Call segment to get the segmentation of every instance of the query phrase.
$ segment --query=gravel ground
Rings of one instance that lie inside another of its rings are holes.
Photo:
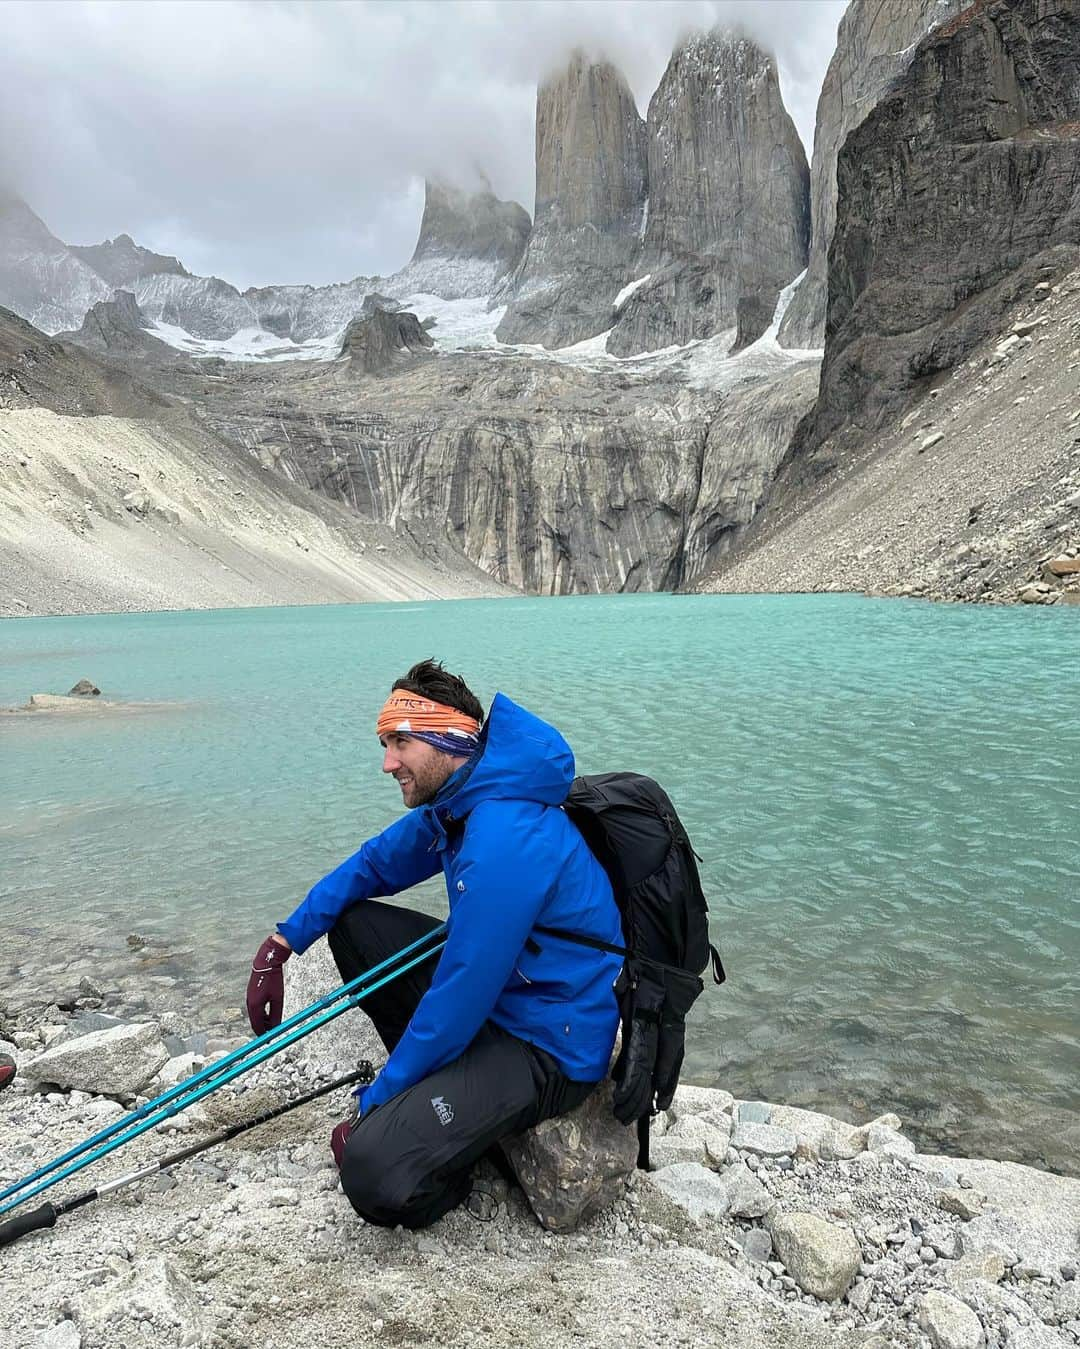
[[[340,1189],[326,1140],[348,1103],[344,1091],[308,1106],[161,1176],[61,1218],[55,1229],[28,1237],[0,1253],[6,1297],[0,1300],[0,1344],[96,1349],[175,1345],[265,1349],[391,1344],[597,1346],[722,1344],[781,1347],[983,1345],[990,1349],[1060,1349],[1080,1343],[1080,1181],[1012,1164],[918,1155],[890,1116],[861,1129],[782,1106],[736,1100],[726,1091],[687,1087],[655,1123],[654,1172],[629,1177],[622,1197],[572,1235],[556,1235],[539,1227],[522,1193],[485,1166],[476,1175],[478,1217],[462,1208],[420,1233],[370,1228],[355,1216]],[[21,1074],[0,1099],[0,1183],[16,1178],[118,1117],[131,1100],[33,1080],[32,1059],[112,1010],[130,1014],[138,999],[85,981],[65,1009],[24,988],[0,1012],[0,1049],[17,1057]],[[365,1019],[355,1013],[255,1071],[149,1136],[57,1188],[68,1196],[344,1070],[374,1047]],[[241,1042],[236,1024],[191,1030],[179,1009],[159,1011],[153,1024],[167,1037],[166,1052],[198,1051],[193,1067]],[[322,943],[290,973],[286,1013],[315,995],[330,975]],[[822,1224],[795,1236],[800,1214],[816,1215]],[[823,1276],[840,1281],[822,1295]]]
[[[204,433],[176,415],[156,422],[111,416],[75,417],[35,408],[0,411],[0,616],[470,597],[509,593],[436,539],[407,538],[261,468],[247,457],[226,458],[220,445],[200,443]]]

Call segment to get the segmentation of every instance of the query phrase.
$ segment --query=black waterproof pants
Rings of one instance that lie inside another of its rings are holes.
[[[466,1198],[471,1188],[471,1166],[498,1141],[544,1120],[568,1112],[584,1100],[598,1084],[575,1082],[565,1077],[552,1057],[488,1021],[460,1057],[366,1115],[356,1124],[347,1142],[341,1170],[342,1185],[355,1210],[370,1223],[418,1228],[431,1224]],[[370,899],[347,909],[329,934],[329,943],[343,980],[349,981],[439,925],[435,918]],[[398,1043],[434,973],[437,956],[395,980],[361,1003],[389,1052]]]

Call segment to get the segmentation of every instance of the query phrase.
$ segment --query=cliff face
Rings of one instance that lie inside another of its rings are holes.
[[[88,309],[96,302],[110,299],[111,287],[71,250],[50,232],[42,220],[19,198],[0,189],[0,305],[27,319],[42,331],[50,333],[78,326]]]
[[[845,442],[880,425],[918,383],[952,366],[996,328],[1005,309],[1021,294],[1073,264],[1080,231],[1080,8],[1072,0],[980,0],[923,41],[888,96],[847,140],[838,160],[838,213],[829,262],[829,304],[820,400],[812,434],[817,445],[843,428]]]
[[[488,188],[472,194],[446,183],[428,181],[425,185],[425,204],[418,241],[411,261],[392,280],[397,294],[429,292],[450,299],[489,295],[499,281],[520,262],[531,227],[529,215],[517,202],[499,200]]]
[[[836,48],[826,74],[818,102],[812,168],[812,238],[808,272],[788,308],[779,335],[780,344],[790,347],[822,347],[824,339],[828,250],[836,218],[836,168],[839,151],[850,132],[871,113],[896,78],[909,65],[919,40],[935,25],[944,22],[964,7],[966,0],[851,0],[838,28]]]
[[[805,268],[809,236],[809,172],[802,144],[783,104],[773,59],[749,40],[720,30],[692,37],[675,52],[648,109],[648,155],[649,208],[637,272],[650,277],[621,307],[607,349],[621,356],[683,343],[736,326],[738,301],[746,297],[771,314],[779,292]]]
[[[135,282],[152,275],[160,273],[188,276],[188,272],[175,257],[158,254],[139,245],[127,234],[122,234],[111,240],[107,240],[100,244],[88,246],[71,245],[69,251],[88,265],[104,280],[116,288],[130,287]]]
[[[509,305],[497,332],[500,340],[561,347],[595,335],[610,325],[612,300],[632,275],[640,240],[647,189],[644,126],[624,77],[611,64],[589,64],[579,52],[564,72],[540,87],[537,100],[535,221],[524,254],[500,296]]]
[[[540,594],[640,591],[677,587],[720,554],[756,512],[796,424],[812,404],[817,380],[812,364],[744,375],[726,394],[693,389],[670,377],[597,370],[519,354],[457,353],[420,361],[401,358],[377,380],[359,380],[342,362],[318,375],[284,370],[272,371],[230,367],[225,378],[200,393],[198,408],[214,433],[294,481],[404,530],[439,531],[469,560],[497,580]]]

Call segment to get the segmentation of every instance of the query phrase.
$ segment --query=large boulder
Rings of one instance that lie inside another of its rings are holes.
[[[920,1299],[918,1310],[918,1323],[928,1336],[935,1349],[979,1349],[984,1343],[983,1331],[979,1319],[973,1311],[957,1298],[936,1290],[928,1290]]]
[[[130,1097],[138,1094],[151,1083],[170,1056],[156,1024],[145,1022],[128,1024],[93,1032],[55,1045],[23,1065],[22,1076],[32,1082],[54,1084],[65,1090],[79,1090],[101,1095]]]
[[[390,312],[377,308],[367,317],[359,317],[352,320],[345,331],[340,352],[341,358],[348,358],[350,370],[368,374],[380,373],[389,370],[406,358],[423,353],[434,346],[434,341],[422,327],[416,315],[404,311]]]
[[[501,1144],[536,1216],[546,1229],[558,1232],[572,1231],[584,1220],[621,1197],[636,1165],[638,1149],[636,1130],[618,1123],[612,1112],[614,1085],[608,1078],[581,1106],[564,1116],[549,1119]]]
[[[861,1261],[861,1251],[858,1241],[850,1229],[805,1212],[775,1215],[768,1225],[778,1256],[801,1289],[822,1300],[836,1301],[844,1297],[853,1282]]]

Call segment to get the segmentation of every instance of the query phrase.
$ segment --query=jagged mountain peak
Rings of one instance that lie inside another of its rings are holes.
[[[514,266],[523,252],[531,223],[528,213],[517,202],[500,200],[493,191],[486,177],[482,176],[479,188],[472,190],[457,185],[444,178],[432,178],[425,181],[425,204],[417,244],[411,261],[415,263],[431,257],[475,258],[500,263],[500,274]]]
[[[189,277],[187,269],[173,256],[158,254],[136,243],[129,234],[123,233],[94,245],[70,245],[70,251],[84,262],[113,287],[129,287],[149,276],[161,274]]]

